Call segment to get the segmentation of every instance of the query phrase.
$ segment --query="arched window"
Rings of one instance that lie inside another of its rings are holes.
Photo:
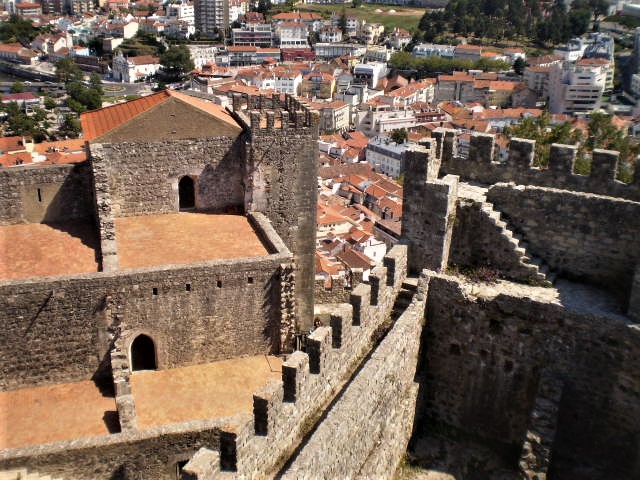
[[[132,371],[147,370],[157,370],[157,365],[155,347],[153,340],[148,335],[141,334],[135,338],[131,345],[131,367]]]
[[[178,187],[179,193],[179,206],[180,210],[191,209],[195,207],[195,191],[194,182],[192,178],[188,176],[185,176],[180,179]]]

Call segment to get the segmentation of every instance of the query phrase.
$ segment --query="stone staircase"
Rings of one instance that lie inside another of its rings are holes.
[[[488,202],[486,195],[488,188],[468,183],[462,181],[459,185],[458,194],[460,198],[470,200],[479,206],[482,215],[493,224],[495,231],[491,232],[493,242],[500,245],[495,245],[497,250],[501,252],[500,259],[504,261],[503,265],[499,265],[499,270],[512,280],[538,284],[544,286],[553,286],[556,276],[542,260],[533,257],[528,251],[528,244],[521,235],[516,234],[510,229],[508,224],[502,217],[501,212],[495,209],[493,204]]]
[[[402,284],[395,301],[391,314],[391,319],[395,322],[402,314],[411,303],[414,295],[417,291],[418,279],[417,277],[407,277]]]
[[[55,478],[49,475],[42,475],[35,472],[28,472],[27,469],[16,469],[10,470],[0,471],[0,480],[63,480],[62,478],[56,477]]]
[[[530,282],[538,283],[543,286],[551,286],[554,284],[556,277],[555,273],[551,272],[547,264],[540,259],[534,258],[527,250],[528,244],[521,235],[513,233],[506,221],[503,220],[500,212],[496,210],[492,204],[485,201],[480,204],[481,211],[486,215],[499,231],[500,236],[503,238],[503,244],[517,256],[519,269],[524,271],[525,278],[519,280],[527,280]]]

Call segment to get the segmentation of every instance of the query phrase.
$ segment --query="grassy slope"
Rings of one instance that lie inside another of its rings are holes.
[[[301,11],[310,11],[322,14],[328,18],[333,13],[341,14],[343,9],[347,15],[354,15],[371,23],[380,23],[384,25],[386,31],[390,31],[396,27],[403,28],[410,31],[416,31],[420,19],[426,10],[415,7],[408,8],[399,6],[367,4],[357,8],[352,8],[349,3],[344,5],[332,4],[311,4],[309,5],[300,5],[295,8]],[[392,9],[398,13],[393,14],[385,13]],[[382,10],[382,13],[375,13],[376,8]]]

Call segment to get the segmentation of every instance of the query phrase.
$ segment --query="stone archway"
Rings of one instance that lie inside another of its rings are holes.
[[[155,345],[151,337],[140,333],[131,344],[130,351],[131,371],[147,370],[157,370],[157,359]]]
[[[179,204],[179,210],[189,210],[195,208],[195,183],[193,179],[189,176],[185,176],[180,179],[178,186]]]

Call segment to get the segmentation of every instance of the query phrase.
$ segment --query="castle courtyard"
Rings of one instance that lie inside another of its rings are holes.
[[[167,265],[187,264],[214,260],[263,256],[269,253],[245,216],[235,215],[222,215],[183,212],[172,214],[125,217],[116,219],[116,231],[121,269],[125,269]],[[83,223],[66,223],[57,225],[39,224],[20,224],[0,227],[0,280],[55,276],[97,272],[96,251],[99,247],[95,226]]]
[[[226,417],[239,414],[251,415],[253,406],[253,393],[268,383],[280,380],[282,360],[276,357],[260,355],[160,371],[137,371],[132,376],[132,385],[138,417],[139,428],[143,429],[173,423],[195,420]],[[81,438],[103,436],[117,431],[118,422],[114,396],[104,396],[92,380],[0,392],[0,449],[15,448]]]

